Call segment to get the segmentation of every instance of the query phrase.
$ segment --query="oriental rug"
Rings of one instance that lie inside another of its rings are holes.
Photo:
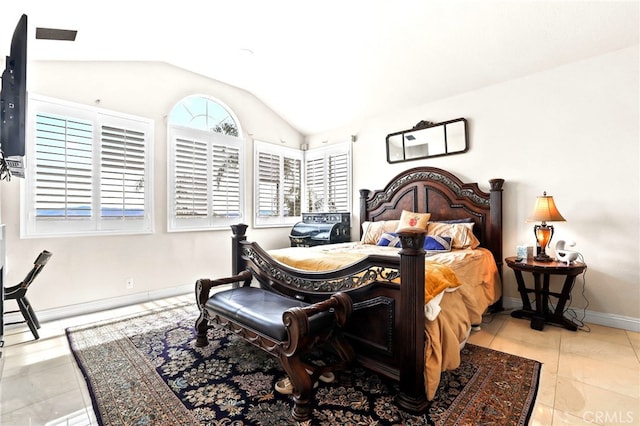
[[[290,415],[292,404],[290,397],[274,391],[274,383],[285,375],[276,359],[225,330],[213,329],[209,332],[210,344],[203,348],[195,347],[194,324],[198,314],[195,303],[120,319],[66,329],[69,344],[88,385],[97,419],[101,425],[325,425],[343,424],[360,425],[526,425],[530,417],[537,391],[541,366],[539,362],[469,344],[463,349],[461,366],[455,370],[443,373],[437,395],[427,412],[421,415],[413,415],[403,411],[394,402],[397,384],[356,365],[350,371],[337,373],[334,383],[320,383],[315,392],[315,405],[311,420],[301,423],[293,421]]]

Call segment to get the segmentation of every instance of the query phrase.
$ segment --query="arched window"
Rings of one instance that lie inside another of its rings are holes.
[[[175,125],[187,127],[204,131],[211,131],[232,136],[239,137],[239,127],[236,120],[227,108],[217,101],[210,98],[199,96],[191,96],[183,100],[174,107],[171,112],[169,118],[169,123]]]
[[[168,216],[168,231],[203,230],[207,229],[226,228],[231,224],[240,222],[244,216],[244,142],[239,124],[231,110],[215,99],[203,96],[191,96],[184,99],[174,106],[169,115],[168,126],[169,159],[168,170],[168,185],[170,198]]]

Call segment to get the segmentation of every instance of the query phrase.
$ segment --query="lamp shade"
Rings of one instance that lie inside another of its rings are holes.
[[[546,195],[545,191],[542,196],[537,197],[533,212],[528,221],[548,222],[555,221],[565,221],[565,218],[561,215],[556,206],[553,197]]]

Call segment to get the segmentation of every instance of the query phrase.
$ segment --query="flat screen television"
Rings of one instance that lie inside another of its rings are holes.
[[[6,57],[6,66],[2,76],[2,82],[0,94],[0,137],[1,163],[0,177],[10,176],[11,174],[24,178],[23,159],[25,152],[26,107],[27,101],[26,81],[27,67],[27,15],[22,15],[15,29],[11,42],[10,55]]]

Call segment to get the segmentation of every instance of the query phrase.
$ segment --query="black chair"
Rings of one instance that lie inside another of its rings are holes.
[[[33,281],[37,277],[52,255],[53,254],[45,250],[36,258],[33,267],[21,283],[4,289],[4,300],[16,300],[19,310],[13,311],[6,311],[5,313],[12,313],[21,312],[25,321],[7,323],[5,325],[18,324],[26,322],[30,329],[36,340],[40,338],[37,331],[40,327],[39,322],[26,296],[26,292]]]

